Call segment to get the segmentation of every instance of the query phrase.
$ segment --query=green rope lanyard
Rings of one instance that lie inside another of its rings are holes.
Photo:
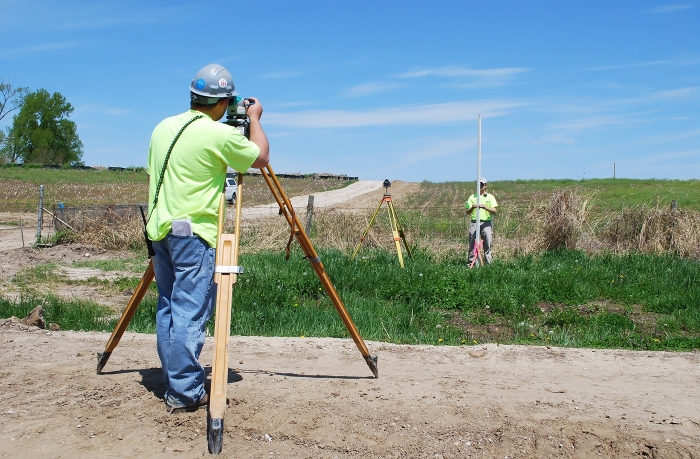
[[[163,167],[161,171],[155,194],[152,208],[149,214],[149,220],[157,204],[160,190],[163,181],[166,168],[172,151],[177,141],[183,132],[190,124],[199,119],[204,117],[204,115],[198,115],[188,121],[180,130],[175,137],[169,148],[164,161]]]

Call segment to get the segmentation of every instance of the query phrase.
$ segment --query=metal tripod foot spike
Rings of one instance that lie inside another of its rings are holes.
[[[363,356],[366,362],[373,374],[375,378],[378,378],[378,369],[377,365],[378,361],[378,356],[365,355],[367,356]]]
[[[97,366],[97,374],[100,374],[102,370],[106,364],[109,359],[111,352],[106,351],[101,353],[99,351],[97,354],[98,361]]]
[[[215,418],[213,419],[209,419],[208,432],[208,449],[211,454],[220,454],[222,450],[223,438],[223,419],[219,418]]]

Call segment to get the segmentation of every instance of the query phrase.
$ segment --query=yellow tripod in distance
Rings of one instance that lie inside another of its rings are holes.
[[[367,227],[353,253],[352,259],[354,259],[367,235],[383,203],[387,202],[387,206],[392,233],[396,248],[398,258],[400,266],[404,269],[403,255],[399,240],[403,241],[404,246],[410,258],[412,259],[412,253],[406,239],[405,235],[394,206],[391,196],[388,192],[388,188],[392,185],[389,180],[385,179],[383,183],[385,190],[383,197],[371,218]]]

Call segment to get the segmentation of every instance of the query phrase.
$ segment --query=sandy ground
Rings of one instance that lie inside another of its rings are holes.
[[[396,345],[367,341],[370,352],[379,357],[379,379],[374,378],[353,341],[338,339],[230,337],[230,366],[222,457],[249,458],[537,458],[556,457],[583,458],[700,458],[700,353],[662,353],[495,345],[449,347]],[[186,458],[207,456],[206,411],[168,414],[162,400],[163,390],[154,336],[126,333],[101,374],[96,375],[97,353],[103,351],[111,330],[100,333],[54,332],[24,325],[14,320],[0,318],[0,458],[115,458],[119,457]],[[19,269],[53,260],[64,263],[87,257],[110,258],[116,254],[80,246],[23,250],[19,227],[0,226],[0,281],[5,287]],[[213,352],[211,337],[207,339],[201,361],[210,370]],[[24,227],[25,242],[37,229]],[[364,198],[373,203],[381,198],[376,192]],[[18,216],[0,215],[0,221],[14,221]]]

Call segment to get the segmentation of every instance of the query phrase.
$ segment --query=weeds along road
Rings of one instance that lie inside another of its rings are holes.
[[[0,252],[31,246],[36,241],[37,221],[37,215],[32,213],[0,212],[0,222],[15,223],[11,224],[0,225]],[[383,182],[362,180],[343,188],[329,191],[314,193],[314,207],[319,208],[327,207],[353,200],[361,196],[380,190]],[[278,215],[279,207],[276,203],[269,204],[243,208],[243,219],[253,219]],[[306,211],[309,194],[289,198],[295,210]],[[227,219],[232,220],[235,214],[235,206],[227,206]],[[245,207],[245,197],[243,203]]]

